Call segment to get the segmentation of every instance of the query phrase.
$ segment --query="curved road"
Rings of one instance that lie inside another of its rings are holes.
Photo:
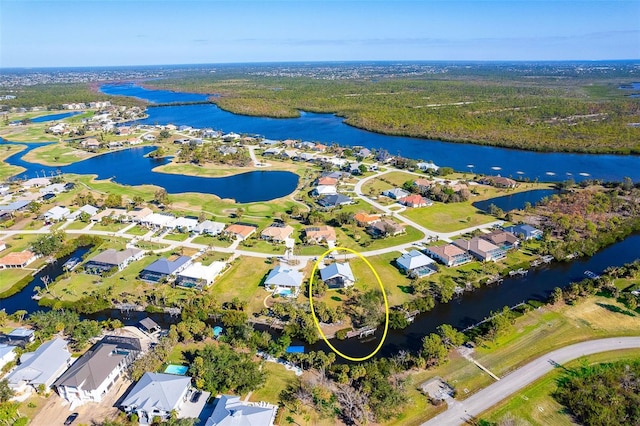
[[[614,350],[640,348],[640,336],[636,337],[626,337],[608,338],[583,342],[564,347],[544,355],[505,376],[500,380],[481,390],[463,401],[455,401],[449,406],[448,410],[422,424],[424,426],[428,425],[439,426],[455,426],[463,424],[473,416],[477,416],[551,371],[559,364],[563,364],[585,355]]]

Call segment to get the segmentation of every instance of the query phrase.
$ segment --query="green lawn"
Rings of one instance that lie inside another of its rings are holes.
[[[448,204],[436,202],[432,206],[417,208],[407,209],[402,215],[431,230],[439,232],[453,232],[458,230],[491,222],[497,219],[474,207],[468,201],[459,203],[448,203]]]
[[[24,159],[29,162],[53,166],[60,166],[67,165],[95,155],[86,151],[73,148],[66,143],[57,143],[40,147],[33,150],[26,154]]]
[[[163,237],[164,239],[172,241],[176,241],[180,242],[181,241],[185,241],[188,237],[189,239],[189,234],[185,233],[171,233]]]
[[[264,240],[259,238],[255,239],[250,239],[246,241],[248,243],[252,246],[247,246],[243,244],[244,242],[241,242],[238,247],[238,249],[256,252],[272,254],[275,256],[284,254],[286,249],[285,244],[274,244]]]
[[[405,229],[406,232],[397,236],[391,236],[384,238],[373,238],[366,233],[365,229],[354,225],[350,225],[339,228],[336,228],[336,236],[338,241],[337,245],[343,247],[352,249],[363,252],[395,246],[396,245],[408,243],[422,239],[425,235],[420,231],[408,225]]]
[[[531,384],[478,417],[494,422],[499,422],[503,419],[507,418],[522,419],[530,424],[541,425],[565,425],[570,426],[575,424],[562,405],[555,401],[551,395],[557,388],[556,380],[564,374],[562,370],[556,369]],[[599,363],[620,361],[640,358],[640,349],[625,350],[604,352],[584,357],[570,362],[562,367],[569,369],[579,367],[585,362],[591,365]]]
[[[402,254],[399,252],[391,252],[380,255],[368,257],[367,259],[378,275],[386,292],[390,306],[400,305],[412,299],[412,295],[409,291],[410,280],[391,263]],[[357,277],[364,277],[367,283],[367,287],[371,289],[378,288],[375,278],[366,264],[360,260],[352,263],[352,270]]]
[[[279,402],[279,394],[290,385],[298,382],[294,372],[286,369],[283,365],[270,362],[263,362],[263,369],[267,374],[266,384],[261,388],[254,391],[250,397],[250,401],[254,401],[256,402],[263,401],[277,405]]]
[[[147,228],[138,225],[135,226],[127,230],[126,233],[127,234],[138,236],[142,236],[147,234],[150,230]]]
[[[20,280],[32,274],[34,272],[28,269],[14,268],[16,269],[10,268],[12,269],[0,269],[0,293],[5,291],[9,289]]]
[[[127,225],[125,224],[119,223],[115,222],[117,223],[104,224],[100,223],[96,223],[91,229],[97,231],[116,232],[120,230],[125,228]]]
[[[25,145],[12,145],[6,144],[0,152],[0,181],[4,181],[11,177],[19,174],[26,170],[25,168],[18,166],[14,166],[4,163],[4,160],[10,156],[25,149]]]
[[[67,230],[78,230],[83,229],[89,225],[89,223],[84,222],[77,220],[68,224],[65,228]]]
[[[231,246],[232,242],[230,241],[217,239],[219,238],[215,236],[208,236],[199,236],[193,239],[192,242],[197,244],[201,244],[208,245],[216,247],[221,247],[225,248]]]
[[[262,304],[264,299],[268,294],[261,285],[262,281],[265,277],[269,270],[276,266],[276,264],[269,264],[263,258],[240,257],[234,261],[233,265],[207,290],[213,292],[221,302],[231,301],[235,297],[248,302],[250,312],[256,312],[262,309]]]

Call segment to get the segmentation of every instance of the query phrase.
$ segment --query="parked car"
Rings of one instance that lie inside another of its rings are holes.
[[[76,412],[68,416],[64,423],[64,425],[71,425],[76,419],[79,415],[80,414]]]
[[[201,397],[202,393],[201,391],[197,391],[193,393],[191,397],[190,402],[194,403],[198,402],[199,398]]]

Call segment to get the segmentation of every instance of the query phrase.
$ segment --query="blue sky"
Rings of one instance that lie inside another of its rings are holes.
[[[101,0],[64,1],[0,0],[0,67],[77,66],[288,61],[404,60],[571,60],[640,59],[640,0],[584,1],[535,0],[487,1],[424,0],[420,1],[386,0],[370,1],[293,0],[289,1]]]

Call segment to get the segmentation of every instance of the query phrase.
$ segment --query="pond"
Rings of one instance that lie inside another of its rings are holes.
[[[537,190],[525,191],[508,195],[493,198],[472,203],[473,206],[487,212],[492,204],[506,212],[516,209],[523,209],[527,202],[534,205],[545,197],[549,197],[555,194],[559,194],[560,191],[553,189],[541,189]]]

